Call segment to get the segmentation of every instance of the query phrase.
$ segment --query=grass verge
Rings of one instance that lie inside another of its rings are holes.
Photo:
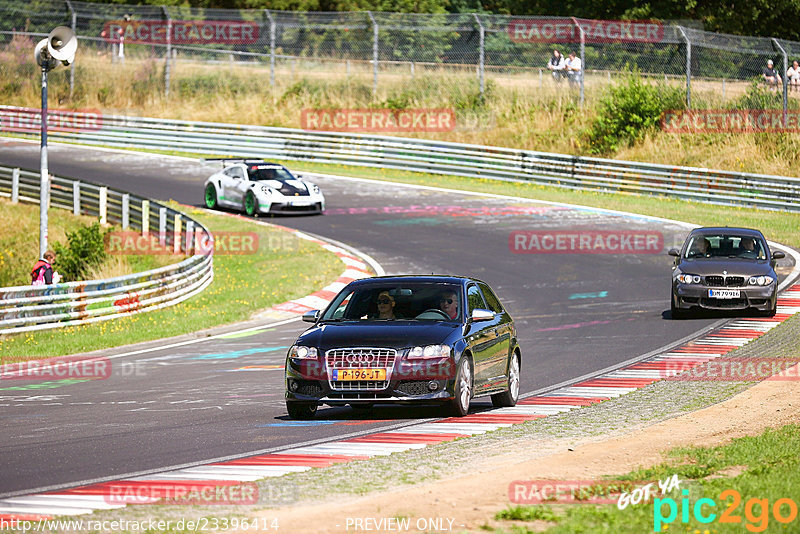
[[[542,520],[558,524],[545,531],[553,534],[591,532],[630,533],[677,531],[684,532],[796,532],[798,528],[796,489],[800,483],[800,472],[797,468],[797,452],[800,448],[800,425],[794,424],[777,429],[770,429],[759,435],[734,439],[730,444],[713,447],[676,448],[670,451],[668,462],[634,471],[616,479],[642,481],[662,481],[676,474],[681,481],[680,487],[665,495],[656,496],[651,502],[627,506],[621,510],[615,505],[559,505],[515,506],[498,512],[496,519],[524,521]],[[526,527],[517,526],[513,532],[534,532]]]
[[[197,209],[174,206],[202,223],[213,232],[248,232],[258,236],[256,250],[251,254],[214,254],[214,282],[199,295],[178,305],[164,309],[91,325],[73,326],[55,330],[0,337],[0,363],[78,353],[174,336],[228,323],[246,320],[256,311],[308,294],[332,281],[341,273],[343,266],[336,256],[316,245],[295,237],[282,230],[258,225],[245,219],[207,213]]]

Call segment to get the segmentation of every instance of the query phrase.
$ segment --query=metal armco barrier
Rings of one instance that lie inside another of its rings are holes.
[[[116,147],[175,150],[210,155],[242,156],[385,168],[500,180],[519,180],[580,190],[657,195],[715,204],[738,205],[779,210],[800,211],[800,178],[765,175],[594,158],[408,138],[265,127],[123,116],[88,116],[82,122],[80,113],[75,113],[77,128],[51,128],[49,136],[55,140]],[[38,135],[36,118],[39,110],[0,106],[0,131],[13,131],[19,134]],[[81,128],[80,124],[91,124],[90,128]]]
[[[42,286],[24,286],[0,288],[0,334],[10,334],[92,323],[171,306],[189,298],[204,290],[213,279],[213,237],[202,224],[167,206],[132,194],[85,182],[53,177],[51,184],[51,207],[66,209],[74,213],[97,217],[102,221],[121,225],[124,230],[134,229],[144,238],[157,240],[160,244],[189,257],[178,263],[144,272],[102,280],[69,282]],[[0,195],[24,202],[39,202],[39,174],[0,166]]]

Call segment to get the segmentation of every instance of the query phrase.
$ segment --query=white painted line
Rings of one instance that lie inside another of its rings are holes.
[[[0,513],[5,513],[10,514],[14,513],[23,514],[35,514],[50,515],[54,516],[59,515],[78,515],[91,513],[95,510],[91,508],[77,508],[53,506],[30,505],[18,504],[5,504],[4,501],[0,501]]]
[[[230,475],[223,479],[221,475],[213,477],[207,473],[185,473],[181,471],[172,471],[168,473],[158,473],[151,475],[129,478],[118,482],[123,483],[127,481],[147,481],[156,484],[160,481],[179,481],[183,480],[188,481],[226,481],[247,482],[259,480],[262,477],[255,475]]]
[[[232,476],[243,476],[258,475],[265,476],[277,472],[284,473],[305,471],[311,468],[307,466],[244,466],[234,465],[228,466],[210,465],[201,467],[187,469],[166,473],[164,474],[171,475],[187,474],[196,475],[206,475],[209,479],[222,480],[232,480]]]
[[[663,374],[658,370],[619,370],[600,377],[601,378],[662,378]]]
[[[579,406],[553,405],[518,405],[516,406],[496,409],[486,413],[489,414],[496,414],[500,415],[507,414],[538,415],[553,415],[559,413],[571,411],[571,410]]]
[[[313,309],[324,309],[329,304],[328,300],[312,295],[307,296],[293,300],[291,302],[302,305],[307,306]]]
[[[71,495],[42,495],[37,494],[29,496],[9,498],[1,502],[17,505],[34,505],[84,509],[89,506],[95,509],[102,509],[106,510],[123,508],[126,504],[111,504],[106,501],[104,496],[91,496],[96,498],[90,501],[85,499],[78,499]]]
[[[572,396],[598,398],[599,397],[617,397],[641,388],[621,387],[565,387],[550,393],[549,395],[556,396]]]
[[[695,341],[694,343],[700,345],[730,345],[743,346],[756,338],[744,337],[706,337]]]
[[[413,427],[422,431],[429,429],[443,433],[479,434],[498,429],[512,426],[511,424],[501,423],[429,423]]]

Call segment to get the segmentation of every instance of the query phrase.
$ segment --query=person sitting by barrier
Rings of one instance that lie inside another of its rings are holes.
[[[579,84],[582,76],[582,63],[580,58],[576,57],[576,53],[571,52],[565,63],[564,69],[571,86]]]
[[[789,86],[789,91],[800,92],[800,65],[796,59],[786,73],[787,79]]]
[[[774,68],[774,64],[771,59],[767,61],[767,65],[763,71],[763,77],[765,81],[773,90],[777,90],[777,86],[782,83],[782,79]]]
[[[52,265],[56,256],[53,250],[47,250],[44,254],[42,259],[38,260],[31,271],[31,285],[48,285],[60,282],[61,275],[53,269]]]
[[[551,71],[553,78],[557,83],[560,83],[562,77],[566,75],[564,68],[565,65],[563,57],[557,49],[553,49],[553,54],[547,64],[547,68]]]

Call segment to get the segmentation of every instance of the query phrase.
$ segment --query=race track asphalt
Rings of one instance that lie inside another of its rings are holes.
[[[389,274],[456,274],[479,277],[492,285],[516,321],[522,348],[522,393],[540,390],[611,366],[676,342],[721,320],[715,316],[675,322],[668,317],[670,260],[665,250],[682,242],[689,229],[678,224],[587,209],[422,189],[369,181],[315,177],[328,199],[326,215],[264,219],[345,243],[373,256]],[[347,433],[364,432],[438,416],[435,409],[391,407],[364,414],[345,408],[322,408],[314,422],[288,421],[283,401],[283,363],[286,350],[304,326],[299,320],[253,332],[137,354],[113,356],[109,379],[50,384],[45,389],[23,379],[0,383],[0,453],[5,468],[0,472],[0,495],[140,472],[235,455],[276,450],[302,442],[338,438]],[[173,199],[186,204],[201,206],[203,182],[216,166],[177,159],[55,145],[50,146],[50,173],[105,184],[156,199]],[[557,232],[632,232],[663,236],[658,253],[574,254],[514,253],[510,234],[524,231]],[[0,164],[38,169],[38,145],[7,139],[0,141]],[[475,410],[490,403],[477,399]]]

